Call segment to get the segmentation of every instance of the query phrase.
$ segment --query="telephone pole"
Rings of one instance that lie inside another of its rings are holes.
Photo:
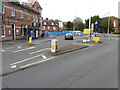
[[[110,17],[109,15],[108,17],[108,28],[107,35],[109,39],[109,31],[110,21]],[[109,13],[108,11],[108,16],[109,14]]]

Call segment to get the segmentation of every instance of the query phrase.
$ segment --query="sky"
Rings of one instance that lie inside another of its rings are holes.
[[[64,22],[67,21],[65,22],[69,21],[73,21],[75,17],[80,17],[83,21],[84,23],[86,18],[87,19],[91,16],[98,15],[102,18],[103,17],[109,16],[113,16],[118,17],[118,3],[120,0],[37,0],[40,4],[43,9],[42,11],[42,15],[45,20],[45,18],[54,19],[52,20],[58,19]],[[21,0],[24,1],[28,1],[26,0]]]

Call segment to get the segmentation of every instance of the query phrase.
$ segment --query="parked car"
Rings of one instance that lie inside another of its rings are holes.
[[[72,40],[73,40],[73,35],[71,33],[67,33],[65,36],[65,40],[69,40],[67,39]]]

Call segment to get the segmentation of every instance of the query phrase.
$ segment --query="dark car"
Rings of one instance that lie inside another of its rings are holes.
[[[71,33],[67,33],[65,36],[65,40],[73,40],[73,35]]]

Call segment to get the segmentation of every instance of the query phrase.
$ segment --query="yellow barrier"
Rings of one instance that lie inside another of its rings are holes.
[[[91,30],[92,29],[84,29],[83,35],[84,34],[90,34]]]
[[[94,41],[99,42],[100,38],[101,37],[93,37],[92,41]]]

